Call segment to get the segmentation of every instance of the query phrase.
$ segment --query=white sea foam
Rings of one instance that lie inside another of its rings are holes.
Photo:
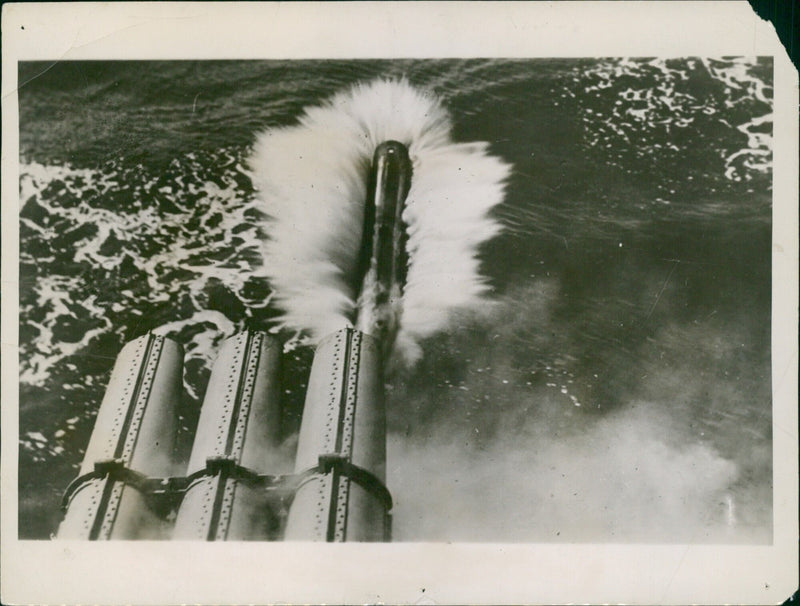
[[[206,310],[204,289],[211,283],[221,284],[241,297],[249,278],[260,277],[260,268],[245,261],[246,253],[257,248],[260,235],[247,214],[255,204],[253,200],[243,199],[231,175],[221,174],[220,184],[192,175],[200,170],[192,153],[183,159],[193,178],[187,182],[177,179],[181,194],[174,197],[175,213],[160,213],[154,205],[143,205],[137,199],[124,211],[94,206],[90,200],[108,195],[126,178],[111,167],[95,170],[28,162],[21,166],[20,199],[23,204],[31,198],[53,218],[43,225],[22,216],[20,222],[37,233],[44,242],[51,242],[66,225],[73,227],[89,225],[96,229],[73,243],[74,262],[85,268],[100,268],[113,272],[127,256],[131,258],[142,280],[146,281],[146,300],[125,289],[117,300],[109,304],[98,305],[95,297],[86,293],[88,285],[83,275],[65,276],[57,273],[40,275],[33,286],[36,308],[42,311],[40,320],[25,320],[38,334],[33,343],[28,344],[21,366],[20,382],[32,385],[44,385],[54,365],[85,348],[92,339],[105,333],[125,330],[125,326],[112,326],[108,311],[120,312],[125,306],[135,315],[142,304],[173,301],[180,293],[187,296],[196,312],[191,317],[180,317],[156,329],[160,334],[175,335],[184,327],[201,325],[204,330],[195,332],[186,346],[186,359],[199,358],[209,366],[220,340],[240,329],[222,313]],[[86,310],[86,316],[100,320],[101,324],[87,330],[74,342],[63,341],[53,333],[60,320],[73,317],[75,305]],[[76,201],[74,205],[59,205],[58,194],[42,195],[54,182]],[[152,188],[157,177],[144,174],[135,192],[137,197],[143,195],[141,188]],[[145,255],[138,252],[139,243],[163,243],[154,253]],[[116,252],[103,251],[103,245],[112,234],[122,244]],[[198,207],[204,208],[199,231],[186,225],[196,213]],[[29,263],[51,261],[52,257],[33,257],[24,250],[20,259]],[[264,306],[268,297],[247,303],[253,307]],[[189,195],[196,200],[185,207],[180,203]],[[220,219],[215,225],[208,223],[215,215]]]
[[[772,132],[764,127],[772,123],[772,87],[752,71],[759,61],[754,58],[739,57],[724,59],[689,59],[679,68],[669,59],[640,60],[627,58],[602,61],[585,70],[576,80],[589,83],[582,88],[586,99],[600,99],[624,77],[633,84],[618,92],[614,105],[602,114],[591,108],[586,109],[581,119],[587,127],[586,139],[590,146],[607,148],[610,154],[620,154],[619,149],[634,153],[637,157],[660,156],[667,150],[680,153],[682,144],[672,135],[682,129],[698,127],[698,118],[725,113],[738,105],[756,103],[756,112],[767,111],[743,123],[729,125],[747,136],[746,146],[730,149],[726,147],[715,150],[724,160],[724,177],[732,181],[750,181],[755,173],[767,174],[772,168]],[[699,97],[688,83],[691,72],[702,79],[701,70],[722,86],[718,96]],[[667,140],[650,143],[641,135],[648,132],[663,132]],[[624,159],[618,158],[608,162],[630,171]],[[654,85],[646,80],[657,74],[657,81]],[[618,148],[614,141],[623,141],[625,146]]]
[[[376,147],[385,140],[395,140],[407,145],[414,170],[403,218],[408,226],[409,265],[396,348],[397,358],[411,363],[420,355],[420,340],[445,327],[454,311],[474,309],[482,303],[487,287],[478,272],[477,247],[500,231],[500,224],[489,216],[489,211],[502,201],[509,165],[487,154],[487,143],[453,143],[449,115],[435,96],[412,87],[407,81],[378,80],[336,95],[321,106],[306,109],[296,126],[272,129],[258,135],[250,162],[254,182],[269,216],[267,230],[270,237],[264,246],[264,263],[286,326],[309,332],[314,340],[352,323],[357,301],[352,280],[360,250],[369,165]]]

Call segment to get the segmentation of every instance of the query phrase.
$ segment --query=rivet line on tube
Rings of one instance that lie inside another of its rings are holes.
[[[182,381],[182,347],[173,341],[150,333],[132,341],[123,348],[115,364],[79,474],[90,474],[97,462],[114,460],[145,475],[154,476],[170,476],[176,471],[173,456],[177,416],[175,407],[180,398]],[[113,539],[162,538],[169,529],[136,489],[110,475],[104,475],[81,484],[72,496],[58,531],[58,538],[101,540]]]
[[[200,476],[187,490],[177,516],[174,537],[181,539],[226,540],[268,540],[280,532],[278,521],[271,516],[266,492],[237,476],[232,470],[238,465],[258,474],[268,473],[278,444],[278,431],[280,426],[279,375],[281,347],[279,343],[264,333],[247,331],[225,340],[213,369],[204,401],[188,468],[189,474],[205,469],[210,458],[227,459],[232,465],[218,465],[214,473]]]
[[[353,329],[343,329],[322,340],[318,346],[312,367],[299,439],[296,466],[297,472],[317,465],[321,457],[338,457],[357,467],[365,470],[381,482],[385,482],[385,418],[380,347],[376,339]],[[333,464],[329,473],[313,476],[299,487],[290,510],[285,536],[286,540],[343,541],[381,541],[386,539],[386,504],[376,491],[364,487]]]

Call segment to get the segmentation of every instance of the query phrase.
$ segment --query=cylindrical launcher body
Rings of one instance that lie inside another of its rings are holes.
[[[276,451],[280,424],[279,375],[281,345],[263,332],[243,332],[225,341],[214,366],[202,408],[188,469],[189,474],[204,470],[208,458],[221,457],[260,474],[270,473],[271,454]],[[189,486],[180,507],[173,535],[175,539],[226,540],[265,540],[274,535],[276,520],[272,519],[263,490],[234,477],[223,468],[212,475],[201,476]]]
[[[116,460],[124,466],[148,476],[165,477],[174,473],[173,452],[177,419],[176,408],[181,394],[183,350],[180,345],[161,336],[149,334],[127,343],[117,358],[80,471],[81,476],[91,472],[96,462]],[[148,506],[143,497],[134,487],[107,476],[88,480],[81,484],[72,496],[57,535],[59,539],[81,539],[102,540],[109,539],[164,538],[168,527]]]
[[[317,348],[312,366],[299,438],[295,472],[300,473],[318,465],[320,456],[337,455],[352,465],[365,470],[381,482],[385,481],[386,435],[381,356],[379,342],[374,338],[352,329],[343,329],[323,339]],[[285,540],[342,541],[379,541],[388,539],[388,515],[385,504],[377,495],[335,468],[328,473],[312,475],[297,491],[288,516]]]

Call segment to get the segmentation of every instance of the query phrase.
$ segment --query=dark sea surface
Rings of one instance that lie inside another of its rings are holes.
[[[505,229],[481,250],[482,270],[490,280],[494,305],[483,315],[462,318],[423,344],[423,360],[389,380],[388,485],[395,499],[394,540],[468,541],[767,542],[772,541],[772,461],[770,356],[772,152],[772,59],[636,59],[571,60],[35,62],[19,66],[20,148],[20,538],[47,538],[58,528],[60,495],[78,470],[115,357],[125,342],[155,328],[179,340],[187,351],[179,446],[187,453],[214,354],[222,339],[247,326],[272,329],[278,312],[265,302],[270,292],[259,261],[264,219],[245,164],[258,130],[295,123],[302,110],[357,82],[404,75],[411,84],[437,93],[451,113],[456,141],[489,141],[491,153],[513,165],[505,202],[495,210]],[[298,429],[311,355],[309,348],[289,346],[284,380],[287,440]]]

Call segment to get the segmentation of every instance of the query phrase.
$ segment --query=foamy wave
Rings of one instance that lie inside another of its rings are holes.
[[[767,173],[772,167],[772,133],[773,113],[763,114],[735,127],[747,137],[747,146],[728,155],[725,159],[725,178],[735,181],[749,180],[752,171]],[[703,61],[703,65],[714,78],[725,84],[727,96],[725,103],[726,108],[731,108],[747,99],[754,99],[771,107],[771,87],[760,79],[752,75],[749,70],[756,62],[755,58],[741,57],[722,62]],[[764,131],[764,125],[770,125],[769,131]]]
[[[667,59],[642,60],[625,58],[601,62],[575,77],[575,82],[585,82],[582,92],[586,99],[603,99],[608,105],[602,110],[586,108],[582,117],[589,146],[608,150],[610,164],[629,170],[629,160],[620,154],[626,151],[642,159],[683,154],[695,141],[681,132],[690,129],[705,131],[710,123],[745,134],[746,142],[740,145],[732,141],[712,142],[712,150],[723,162],[720,173],[729,181],[750,181],[755,173],[768,174],[772,165],[772,111],[771,86],[757,76],[758,59],[741,57],[729,59],[691,59],[679,62]],[[698,94],[697,83],[710,79],[715,85],[712,91],[703,90],[704,95]],[[629,81],[630,85],[623,89],[618,82]]]
[[[414,172],[404,215],[408,228],[409,267],[396,346],[399,357],[410,363],[420,355],[419,340],[445,327],[453,311],[476,308],[487,288],[478,273],[477,247],[498,232],[501,226],[487,215],[501,201],[510,166],[487,154],[486,143],[455,144],[450,138],[451,124],[449,115],[436,98],[401,81],[379,80],[336,95],[320,107],[308,108],[296,126],[269,130],[258,135],[251,161],[254,182],[269,214],[269,239],[264,246],[264,263],[286,326],[310,332],[315,340],[352,323],[357,298],[352,281],[360,250],[369,165],[377,145],[386,140],[397,140],[408,146]]]
[[[247,281],[261,277],[257,260],[261,235],[252,198],[244,196],[234,174],[243,170],[223,149],[219,153],[232,170],[212,179],[203,174],[200,160],[192,152],[172,163],[177,172],[173,181],[138,170],[133,175],[112,163],[96,170],[32,162],[21,165],[20,200],[39,209],[32,219],[23,214],[19,221],[35,237],[41,248],[53,251],[51,257],[35,256],[23,249],[20,260],[28,266],[44,265],[52,270],[40,273],[31,287],[34,298],[24,303],[40,311],[34,315],[24,304],[21,313],[37,337],[24,345],[20,381],[30,385],[44,385],[53,366],[85,349],[93,339],[107,333],[123,333],[128,327],[112,320],[122,313],[135,316],[153,305],[175,306],[175,312],[157,332],[177,337],[183,331],[188,360],[199,357],[207,365],[221,339],[241,329],[241,325],[217,311],[208,310],[208,288],[219,285],[251,308],[262,308],[269,304],[269,293],[251,293]],[[104,202],[125,189],[132,194],[124,207]],[[75,327],[67,340],[58,334],[58,327],[66,322]],[[71,258],[70,267],[50,268],[56,257]],[[104,289],[120,289],[112,296],[98,297],[95,293]],[[63,232],[77,234],[66,243],[56,243]],[[167,199],[169,211],[160,210],[159,201]],[[119,268],[128,263],[123,274]],[[108,284],[91,280],[109,280]]]
[[[71,342],[56,338],[54,331],[61,318],[71,318],[75,316],[75,305],[72,301],[70,293],[80,288],[79,280],[57,276],[40,278],[36,301],[37,306],[44,311],[41,321],[28,320],[29,324],[39,332],[39,338],[26,357],[21,359],[20,382],[32,385],[42,384],[49,376],[49,370],[53,364],[80,351],[90,340],[112,329],[111,322],[101,314],[94,296],[88,296],[81,302],[81,306],[85,311],[84,315],[96,318],[100,325],[87,330],[77,342]]]

